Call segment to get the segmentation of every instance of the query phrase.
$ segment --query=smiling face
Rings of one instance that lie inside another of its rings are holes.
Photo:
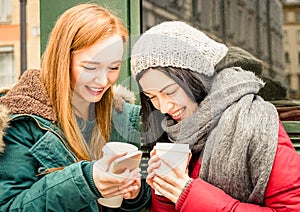
[[[72,101],[75,108],[86,111],[91,102],[92,103],[100,101],[103,95],[118,79],[120,72],[120,68],[123,51],[123,41],[120,35],[115,35],[103,40],[99,41],[87,48],[77,51],[73,52],[72,56],[71,69],[71,85],[74,92],[73,99]]]
[[[139,83],[142,88],[144,94],[149,97],[154,107],[159,110],[164,114],[168,114],[175,120],[179,122],[191,116],[197,108],[198,104],[190,98],[188,96],[180,86],[174,80],[170,78],[162,72],[158,70],[154,69],[149,69],[151,70],[146,71],[140,79]]]

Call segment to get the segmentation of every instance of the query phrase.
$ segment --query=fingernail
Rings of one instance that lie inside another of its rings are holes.
[[[154,175],[154,173],[152,172],[148,174],[147,177],[148,178],[152,178]]]

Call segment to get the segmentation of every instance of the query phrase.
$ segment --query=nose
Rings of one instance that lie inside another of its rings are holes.
[[[100,85],[106,85],[108,81],[107,78],[107,72],[105,71],[100,71],[100,73],[96,73],[98,74],[94,77],[94,82]]]
[[[160,109],[160,111],[164,114],[170,112],[171,109],[173,108],[174,104],[171,100],[172,99],[167,98],[165,99],[160,99],[159,103]]]

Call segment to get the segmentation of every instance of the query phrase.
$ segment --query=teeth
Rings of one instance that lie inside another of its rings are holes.
[[[100,88],[97,88],[89,87],[91,91],[92,90],[94,92],[100,92],[104,89]]]
[[[175,113],[171,115],[174,117],[176,117],[180,115],[183,111],[183,109],[180,110]]]

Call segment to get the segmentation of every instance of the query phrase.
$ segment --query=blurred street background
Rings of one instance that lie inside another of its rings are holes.
[[[179,20],[184,21],[207,33],[213,38],[230,46],[238,46],[263,61],[264,69],[259,75],[267,84],[260,94],[267,100],[300,99],[300,0],[179,0],[97,0],[85,2],[95,2],[116,12],[124,21],[128,27],[132,36],[140,34],[149,28],[163,21],[170,20]],[[57,17],[65,10],[79,3],[83,3],[86,1],[72,0],[0,0],[0,87],[10,87],[15,83],[26,69],[40,68],[40,60],[47,41],[48,35]],[[130,75],[128,60],[124,67],[125,71],[120,80],[124,79]]]

